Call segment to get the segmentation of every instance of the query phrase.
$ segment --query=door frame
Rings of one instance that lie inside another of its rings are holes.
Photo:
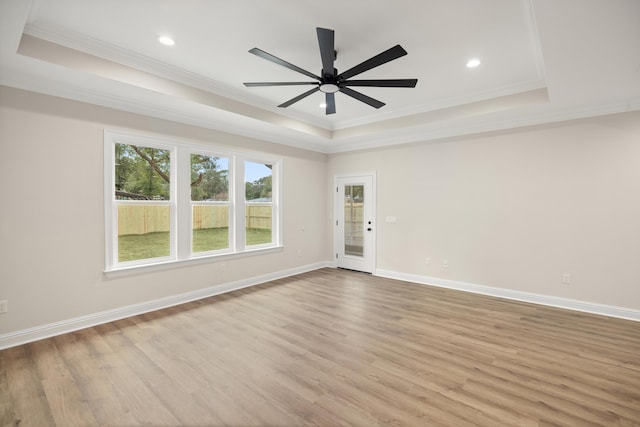
[[[370,209],[370,218],[366,219],[371,221],[370,242],[371,271],[366,273],[375,274],[377,262],[377,199],[376,201],[377,190],[376,171],[370,172],[339,174],[334,175],[333,188],[332,187],[333,197],[333,202],[334,212],[332,224],[333,230],[333,245],[332,262],[335,267],[339,267],[338,253],[340,252],[340,247],[339,243],[342,236],[339,235],[339,228],[337,223],[338,219],[343,217],[344,213],[339,212],[340,203],[338,199],[338,194],[339,180],[344,179],[353,179],[356,184],[358,177],[366,177],[371,178],[372,185],[369,197]],[[365,204],[367,203],[365,198]]]

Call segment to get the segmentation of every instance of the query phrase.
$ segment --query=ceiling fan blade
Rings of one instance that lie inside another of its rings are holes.
[[[283,86],[306,85],[317,85],[320,83],[316,82],[252,82],[248,83],[242,83],[247,87],[252,87],[273,86]]]
[[[335,93],[326,93],[326,115],[333,114],[337,113],[336,112],[335,99]]]
[[[396,59],[407,54],[407,53],[399,44],[361,63],[342,73],[338,77],[340,80],[345,80],[351,77]]]
[[[295,103],[312,94],[318,91],[319,91],[319,86],[317,87],[312,89],[287,101],[277,106],[280,107],[285,108]]]
[[[335,35],[333,30],[321,28],[316,28],[321,58],[322,60],[322,78],[327,75],[334,76],[335,45],[334,43],[335,39]]]
[[[300,73],[317,80],[321,80],[321,78],[308,71],[294,65],[277,57],[266,52],[258,48],[254,48],[248,51],[255,55],[287,68]]]
[[[353,90],[347,87],[341,87],[340,90],[342,93],[367,104],[377,109],[385,105],[386,104],[373,98],[367,96],[359,92]]]
[[[345,86],[357,86],[380,87],[402,87],[411,88],[415,87],[417,83],[417,79],[377,79],[373,80],[350,80],[340,83]]]

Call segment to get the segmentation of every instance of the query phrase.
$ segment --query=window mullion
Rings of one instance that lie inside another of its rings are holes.
[[[282,220],[282,209],[281,205],[282,191],[282,177],[281,162],[274,162],[272,167],[273,179],[275,183],[272,187],[272,219],[273,243],[280,245],[282,244],[282,232],[281,228]]]
[[[234,157],[233,182],[234,199],[235,239],[235,251],[240,252],[245,251],[246,243],[245,194],[245,189],[244,180],[245,172],[244,159],[239,157]]]
[[[192,222],[191,187],[190,164],[190,153],[185,149],[179,147],[176,151],[176,159],[175,163],[177,168],[176,175],[177,176],[175,200],[174,204],[176,208],[177,240],[177,259],[185,259],[190,258],[191,254]]]
[[[117,231],[117,203],[114,196],[115,182],[115,143],[109,134],[105,131],[104,154],[104,164],[105,176],[104,185],[105,227],[105,268],[110,268],[116,263],[117,257],[118,238]]]
[[[237,226],[236,215],[237,208],[236,199],[237,201],[236,192],[236,156],[230,156],[228,162],[228,228],[229,248],[231,252],[236,252],[238,251],[236,243],[236,230]]]

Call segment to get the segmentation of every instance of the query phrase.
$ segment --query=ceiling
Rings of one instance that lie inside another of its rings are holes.
[[[401,0],[374,2],[367,0],[304,2],[292,0],[1,0],[0,5],[0,84],[39,92],[328,153],[435,139],[640,109],[640,0]],[[418,78],[417,88],[356,88],[361,92],[387,104],[378,110],[340,93],[336,94],[337,114],[325,115],[319,91],[285,109],[276,106],[309,89],[304,86],[246,88],[242,82],[271,81],[310,81],[308,77],[248,53],[254,46],[319,75],[321,63],[315,27],[335,29],[336,67],[341,72],[399,43],[409,54],[356,76],[363,79]],[[164,46],[156,40],[162,35],[174,37],[175,46]],[[478,57],[481,66],[467,69],[466,62]]]

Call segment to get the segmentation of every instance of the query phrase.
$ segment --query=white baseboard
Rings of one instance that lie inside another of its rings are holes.
[[[312,264],[240,280],[190,292],[114,309],[43,325],[0,335],[0,350],[105,323],[185,303],[287,277],[327,267],[336,268],[331,261]],[[424,276],[378,269],[373,275],[410,282],[458,290],[508,299],[568,309],[636,321],[640,321],[640,311],[636,310],[531,293]]]
[[[21,330],[0,335],[0,350],[70,332],[161,309],[248,287],[275,280],[331,266],[329,261],[312,264],[223,284],[181,294],[105,311]]]
[[[508,299],[584,312],[635,321],[640,321],[640,311],[632,309],[598,304],[576,300],[544,295],[481,285],[418,275],[378,269],[374,274],[377,276],[421,284],[457,290]]]

